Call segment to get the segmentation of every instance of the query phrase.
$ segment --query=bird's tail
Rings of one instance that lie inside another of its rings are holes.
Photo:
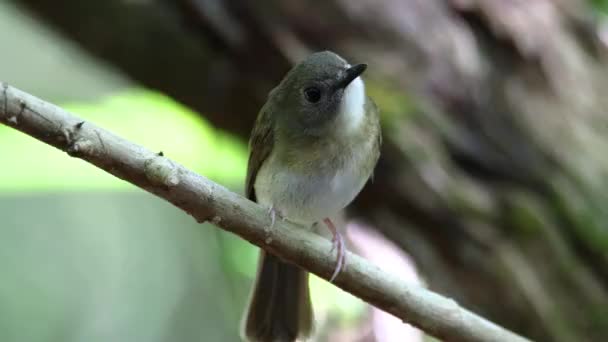
[[[249,305],[243,318],[242,333],[245,339],[254,342],[291,342],[310,335],[313,328],[313,315],[308,286],[308,273],[292,265],[283,262],[276,257],[261,251],[256,282],[251,295]]]

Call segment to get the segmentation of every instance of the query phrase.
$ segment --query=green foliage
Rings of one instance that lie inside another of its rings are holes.
[[[506,218],[511,227],[513,228],[524,237],[542,232],[543,227],[546,223],[542,215],[542,209],[531,195],[524,192],[519,192],[513,191],[506,199],[506,206],[505,210]]]
[[[605,195],[601,190],[591,189],[585,194],[581,193],[581,189],[577,189],[565,182],[555,182],[554,186],[555,194],[553,202],[555,212],[560,214],[569,224],[573,226],[573,231],[580,240],[591,250],[602,255],[608,255],[608,231],[605,224],[608,220],[608,213],[604,207]]]
[[[593,8],[603,14],[608,14],[608,0],[590,0],[590,2]]]
[[[383,126],[386,127],[391,127],[395,119],[401,118],[405,115],[412,113],[414,109],[412,102],[403,92],[399,87],[392,87],[385,81],[371,79],[366,81],[368,94],[375,102],[379,108],[381,114]]]
[[[143,90],[132,90],[103,100],[97,103],[80,103],[63,105],[65,109],[83,118],[154,151],[162,151],[166,156],[207,177],[226,184],[240,183],[244,176],[246,161],[246,149],[244,144],[236,138],[214,129],[194,112],[165,96],[151,91]],[[70,190],[111,189],[135,189],[134,187],[80,160],[68,157],[62,152],[45,145],[8,127],[0,126],[0,146],[3,146],[2,153],[3,168],[0,174],[0,192]]]

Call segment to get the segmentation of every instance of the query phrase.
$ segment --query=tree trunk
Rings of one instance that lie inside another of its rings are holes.
[[[370,64],[367,81],[369,91],[381,108],[385,140],[384,151],[373,180],[352,208],[350,214],[366,220],[410,253],[427,279],[429,286],[496,322],[532,338],[544,341],[602,341],[608,334],[608,211],[603,208],[608,181],[607,135],[608,81],[606,50],[588,4],[580,0],[450,0],[273,1],[259,2],[236,0],[212,1],[198,0],[129,2],[116,0],[88,2],[61,0],[50,2],[16,0],[91,53],[146,86],[159,89],[200,112],[215,125],[246,137],[266,95],[294,62],[313,50],[332,49],[354,62],[364,61]]]

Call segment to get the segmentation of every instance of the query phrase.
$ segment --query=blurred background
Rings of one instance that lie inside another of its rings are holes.
[[[537,341],[605,341],[608,337],[608,156],[608,48],[607,1],[559,0],[504,1],[500,0],[331,0],[327,1],[159,0],[54,1],[0,0],[0,80],[62,107],[132,141],[164,154],[202,175],[240,192],[245,174],[247,152],[246,139],[265,96],[292,65],[312,51],[330,49],[355,62],[368,62],[365,85],[381,109],[385,143],[375,177],[344,215],[350,248],[408,281],[426,285],[495,322]],[[258,250],[249,244],[208,224],[200,225],[169,204],[3,125],[0,129],[0,243],[0,341],[238,341],[239,320],[255,270]],[[314,277],[311,282],[318,327],[317,341],[420,341],[433,339]]]

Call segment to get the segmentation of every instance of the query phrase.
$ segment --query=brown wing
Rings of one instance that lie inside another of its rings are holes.
[[[254,186],[258,171],[271,152],[274,144],[273,128],[271,118],[267,111],[263,107],[257,119],[251,134],[249,145],[250,152],[249,156],[247,173],[245,187],[245,193],[248,199],[256,201]]]

